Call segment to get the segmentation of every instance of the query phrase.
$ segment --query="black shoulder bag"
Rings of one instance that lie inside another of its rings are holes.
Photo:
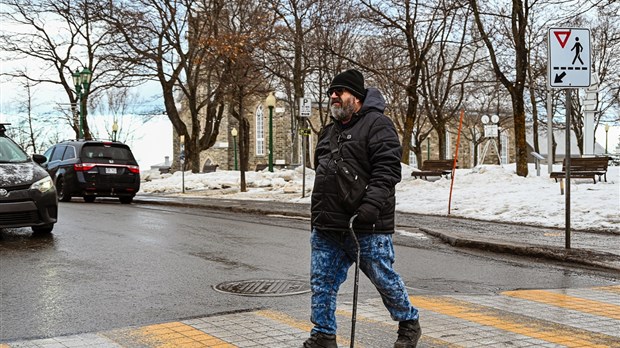
[[[337,138],[341,135],[336,129],[337,125],[335,123],[332,127],[330,137],[330,146],[333,159],[337,168],[337,177],[338,195],[345,209],[352,214],[358,209],[365,194],[368,183],[368,179],[364,176],[364,172],[360,165],[353,159],[345,159],[340,156]]]

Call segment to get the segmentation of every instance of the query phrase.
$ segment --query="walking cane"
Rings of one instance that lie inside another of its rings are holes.
[[[350,348],[354,348],[355,342],[355,329],[356,321],[357,303],[358,297],[359,275],[360,251],[360,246],[357,238],[353,229],[353,222],[357,217],[357,213],[350,218],[349,224],[349,230],[351,237],[355,243],[356,247],[355,271],[354,282],[353,305],[352,314],[351,335],[350,344]]]

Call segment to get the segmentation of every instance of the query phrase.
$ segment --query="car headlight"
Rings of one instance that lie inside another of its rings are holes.
[[[49,176],[48,176],[34,183],[30,186],[30,189],[38,190],[42,193],[49,191],[49,190],[54,188],[53,182]]]

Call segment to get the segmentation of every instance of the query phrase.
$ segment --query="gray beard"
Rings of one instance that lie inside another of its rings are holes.
[[[335,119],[339,121],[343,121],[348,119],[353,116],[355,106],[354,104],[348,101],[343,101],[342,105],[340,106],[331,105],[330,108],[332,115]]]

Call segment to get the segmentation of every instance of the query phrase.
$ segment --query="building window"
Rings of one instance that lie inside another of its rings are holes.
[[[265,152],[265,148],[264,125],[264,117],[263,106],[259,105],[256,110],[255,116],[256,124],[256,156],[264,156]]]
[[[508,136],[505,132],[500,133],[501,151],[501,160],[502,164],[508,164]]]
[[[418,168],[417,157],[414,151],[412,150],[409,153],[409,165],[415,168]],[[417,143],[416,139],[417,135],[417,131],[415,129],[412,133],[411,140],[411,146],[412,148],[416,148],[417,147]]]

